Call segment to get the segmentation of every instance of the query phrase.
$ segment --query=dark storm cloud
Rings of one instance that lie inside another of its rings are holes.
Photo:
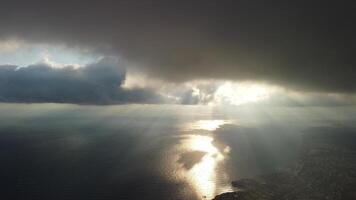
[[[182,81],[207,78],[263,81],[303,90],[345,92],[354,92],[356,88],[356,79],[354,54],[356,45],[354,26],[355,16],[354,5],[343,2],[331,3],[324,1],[275,1],[271,2],[251,0],[229,1],[165,1],[161,0],[153,1],[67,1],[14,1],[2,2],[0,9],[0,37],[17,37],[36,42],[57,42],[79,47],[92,48],[98,52],[121,56],[151,76],[171,81]]]
[[[74,68],[71,66],[60,68],[55,68],[45,63],[34,64],[24,68],[18,68],[15,66],[0,66],[0,101],[5,102],[52,102],[69,103],[92,104],[106,104],[129,103],[160,103],[164,99],[152,91],[143,89],[123,89],[121,86],[125,80],[126,70],[118,65],[113,59],[107,58],[102,58],[99,62],[91,64],[81,68]]]

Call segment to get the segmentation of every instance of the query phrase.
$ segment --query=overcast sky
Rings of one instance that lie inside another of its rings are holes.
[[[205,95],[197,95],[197,85],[190,88],[186,84],[203,80],[242,82],[247,81],[304,93],[323,94],[336,94],[352,96],[356,90],[355,56],[356,44],[354,22],[356,18],[355,7],[352,3],[336,1],[332,3],[325,1],[276,1],[270,2],[253,0],[191,1],[172,1],[168,0],[142,1],[135,0],[125,1],[79,1],[74,0],[50,1],[4,1],[0,5],[0,77],[0,100],[14,102],[41,102],[46,101],[84,103],[163,102],[167,101],[192,104],[209,101],[209,93],[214,93],[219,88],[215,82],[199,91]],[[123,83],[127,78],[127,71],[145,76],[146,82],[159,82],[159,87],[150,85],[143,89],[133,91],[123,87]],[[38,45],[47,45],[52,56],[62,61],[62,70],[48,70],[55,64],[38,60]],[[107,83],[96,81],[106,78],[107,74],[117,75],[115,85],[118,91],[107,89]],[[83,78],[81,74],[89,70],[74,68],[94,65],[98,68],[93,76],[86,72],[85,83],[81,82]],[[73,84],[73,89],[86,96],[89,100],[79,100],[68,93],[69,88],[68,84]],[[47,70],[43,75],[58,74],[56,79],[39,79],[33,72],[37,70]],[[121,61],[114,66],[101,66],[101,59],[114,58]],[[171,86],[163,88],[167,95],[162,97],[162,86],[172,85],[181,88],[174,92]],[[59,46],[69,51],[53,51]],[[54,89],[59,96],[53,97]],[[76,54],[63,53],[68,52],[80,52]],[[20,67],[29,68],[15,71]],[[27,82],[23,81],[23,76],[27,77]],[[79,83],[86,86],[77,87]],[[94,91],[101,90],[100,95]],[[11,77],[8,70],[13,71]],[[41,84],[31,84],[37,81]]]

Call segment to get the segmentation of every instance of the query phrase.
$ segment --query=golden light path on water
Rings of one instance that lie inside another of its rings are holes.
[[[213,131],[220,127],[221,126],[225,124],[229,123],[229,121],[223,120],[199,120],[195,122],[188,125],[187,129],[194,130],[202,130]]]
[[[228,146],[222,152],[217,148],[213,144],[214,138],[209,135],[204,135],[192,134],[182,141],[182,147],[185,151],[200,152],[204,152],[205,154],[198,163],[197,163],[190,169],[186,170],[186,176],[188,180],[196,190],[202,199],[212,199],[216,195],[217,191],[230,191],[231,189],[228,185],[227,188],[217,188],[218,176],[223,175],[217,173],[217,168],[218,164],[224,160],[228,151]],[[213,131],[225,124],[229,121],[219,120],[200,120],[193,123],[187,125],[186,129],[194,131],[195,130]]]

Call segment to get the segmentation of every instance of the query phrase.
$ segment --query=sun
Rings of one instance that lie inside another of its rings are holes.
[[[222,105],[220,104],[227,105],[239,105],[247,103],[260,101],[268,98],[269,97],[272,90],[266,86],[258,84],[248,83],[237,83],[227,82],[223,84],[216,90],[214,103],[217,104]]]

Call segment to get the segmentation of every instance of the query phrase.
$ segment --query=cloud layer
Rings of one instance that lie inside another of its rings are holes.
[[[356,79],[354,54],[356,45],[354,26],[355,16],[354,7],[343,2],[337,3],[301,1],[278,1],[271,3],[264,1],[228,1],[202,1],[198,0],[193,2],[163,0],[151,1],[68,1],[12,1],[3,1],[0,10],[0,38],[19,38],[35,42],[59,43],[82,48],[88,48],[100,53],[120,56],[141,71],[154,78],[177,82],[211,78],[215,79],[248,80],[266,82],[303,90],[329,92],[356,92]]]
[[[67,103],[90,104],[107,104],[130,103],[159,103],[163,102],[163,98],[152,91],[147,89],[123,89],[121,86],[125,80],[126,70],[124,67],[117,63],[115,59],[108,58],[104,58],[99,61],[80,68],[75,68],[72,66],[65,66],[61,68],[56,68],[45,62],[32,65],[22,68],[15,66],[0,66],[0,101],[5,102],[52,102]]]

